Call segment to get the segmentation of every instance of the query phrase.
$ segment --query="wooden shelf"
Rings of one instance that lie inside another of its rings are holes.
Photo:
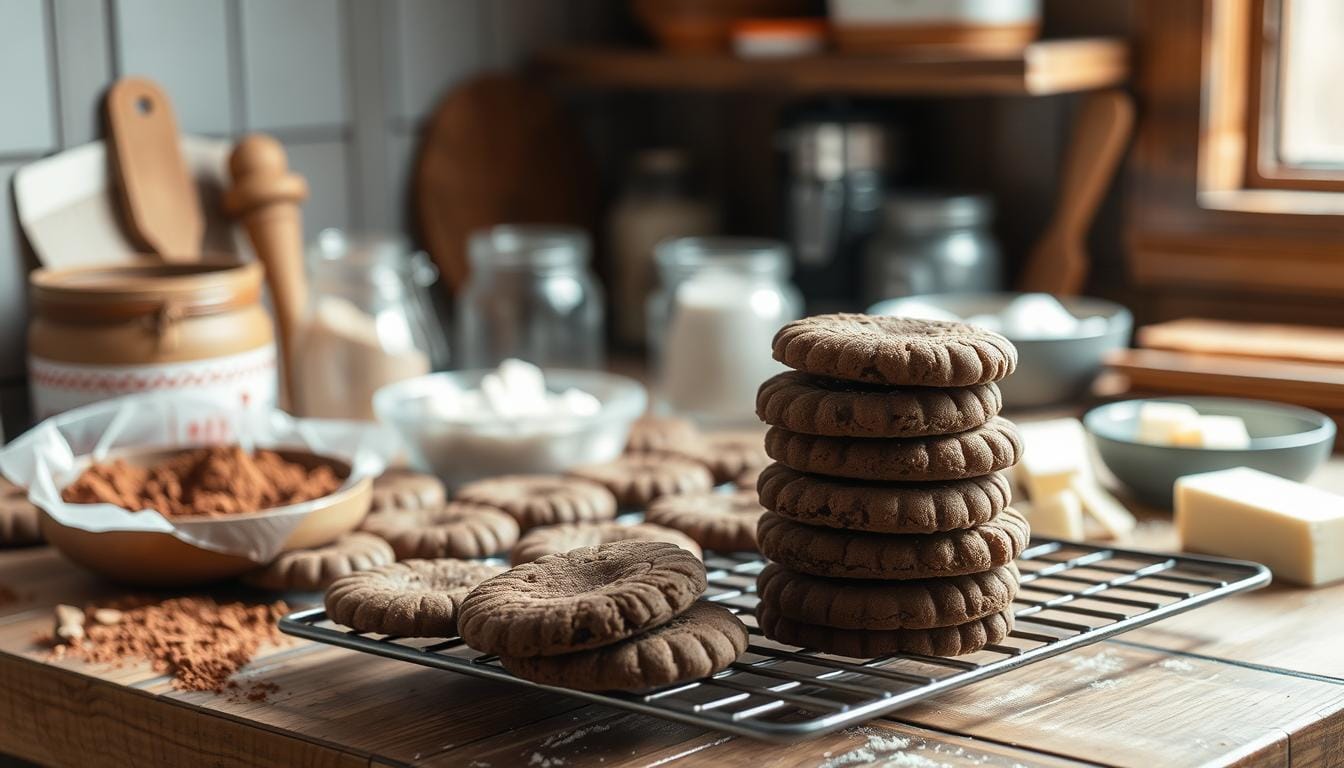
[[[1123,40],[1112,38],[1081,38],[1037,41],[1016,54],[978,56],[948,55],[873,56],[836,54],[786,59],[741,59],[728,55],[673,55],[653,50],[590,47],[553,49],[542,53],[537,62],[543,74],[562,84],[579,87],[648,90],[743,91],[766,90],[805,93],[839,93],[857,95],[1043,95],[1099,89],[1124,83],[1129,73],[1129,48]]]

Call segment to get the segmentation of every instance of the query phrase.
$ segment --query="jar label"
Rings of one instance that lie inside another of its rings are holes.
[[[40,419],[84,405],[124,395],[153,391],[176,391],[222,403],[235,402],[244,407],[274,408],[277,402],[277,353],[274,343],[239,354],[193,361],[148,365],[80,365],[31,356],[28,361],[30,389],[35,415]]]

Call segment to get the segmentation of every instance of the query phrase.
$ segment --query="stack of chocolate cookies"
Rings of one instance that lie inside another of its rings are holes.
[[[1011,604],[1019,584],[1014,561],[1030,539],[1026,521],[1008,506],[1012,493],[1003,472],[1019,460],[1022,444],[1012,423],[998,416],[1002,401],[995,382],[1014,372],[1017,351],[1003,336],[965,324],[847,314],[811,317],[785,326],[774,339],[774,358],[794,369],[764,382],[757,397],[758,416],[771,426],[764,443],[775,463],[761,472],[757,488],[766,511],[758,526],[759,549],[772,563],[759,575],[757,621],[768,638],[860,659],[895,653],[961,655],[1001,641],[1012,628]]]

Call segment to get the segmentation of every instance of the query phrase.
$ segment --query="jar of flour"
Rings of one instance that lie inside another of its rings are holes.
[[[800,317],[803,305],[800,293],[790,282],[791,262],[786,245],[772,240],[726,237],[688,237],[663,241],[657,248],[655,258],[661,286],[649,302],[649,337],[659,396],[666,407],[708,426],[728,426],[755,423],[755,395],[760,384],[783,367],[771,358],[772,337],[782,325]]]

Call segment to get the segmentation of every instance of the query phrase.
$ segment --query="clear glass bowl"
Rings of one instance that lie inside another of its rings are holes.
[[[479,388],[482,380],[492,370],[480,369],[429,374],[388,385],[373,395],[374,410],[379,420],[395,429],[402,439],[412,464],[417,470],[437,475],[452,489],[482,477],[516,473],[557,474],[577,465],[609,461],[622,454],[632,422],[644,411],[648,401],[645,388],[633,379],[608,373],[565,369],[545,370],[547,389],[555,393],[577,388],[594,396],[602,405],[595,415],[545,419],[509,419],[478,414],[453,414],[435,406],[456,392]]]

